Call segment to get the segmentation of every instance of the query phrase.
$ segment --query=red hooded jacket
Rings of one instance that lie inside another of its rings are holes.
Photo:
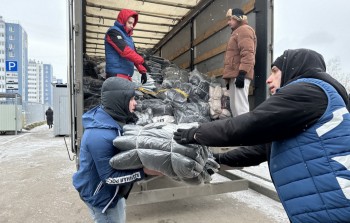
[[[122,57],[134,63],[135,67],[137,68],[140,73],[145,73],[147,72],[146,68],[142,65],[144,61],[143,57],[138,54],[134,49],[130,47],[124,39],[120,32],[114,29],[110,29],[106,35],[106,44],[111,45],[116,52]],[[122,9],[119,13],[116,22],[120,24],[124,29],[126,34],[130,37],[133,33],[133,29],[127,29],[126,24],[129,18],[133,17],[135,20],[133,27],[135,27],[138,21],[138,15],[135,11],[128,9]],[[132,74],[124,73],[108,73],[107,75],[108,77],[113,76],[118,76],[126,78],[131,80]]]
[[[129,17],[133,17],[135,20],[133,27],[135,27],[138,21],[138,16],[137,12],[134,11],[129,9],[122,9],[119,13],[117,19],[118,22],[123,25],[125,30],[129,35],[130,37],[133,33],[133,30],[131,29],[128,30],[126,27],[126,23],[129,18]]]

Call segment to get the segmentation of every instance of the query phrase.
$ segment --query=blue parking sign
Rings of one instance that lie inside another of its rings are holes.
[[[18,71],[17,62],[18,61],[6,61],[6,71]]]

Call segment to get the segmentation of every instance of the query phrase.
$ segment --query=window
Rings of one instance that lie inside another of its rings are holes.
[[[13,51],[10,51],[9,53],[9,57],[15,57],[15,55]]]
[[[15,40],[14,35],[9,35],[9,40]]]
[[[12,50],[14,49],[14,44],[12,43],[9,44],[9,49]]]
[[[14,32],[14,27],[12,26],[10,26],[9,29],[10,32]]]

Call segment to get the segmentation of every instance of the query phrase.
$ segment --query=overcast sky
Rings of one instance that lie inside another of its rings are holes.
[[[281,55],[285,49],[304,48],[308,48],[313,49],[321,53],[325,57],[326,62],[334,58],[339,58],[342,72],[350,73],[350,11],[350,0],[274,0],[274,10],[275,14],[274,19],[274,57]],[[66,4],[67,0],[0,0],[0,14],[6,22],[16,21],[20,23],[26,31],[28,35],[29,51],[29,58],[39,60],[53,65],[53,72],[56,77],[66,80],[67,72],[67,67],[68,41]]]
[[[27,33],[28,37],[28,55],[29,59],[35,59],[51,65],[53,66],[53,74],[58,78],[67,80],[67,69],[68,41],[67,16],[66,4],[67,0],[0,0],[0,14],[5,22],[19,22]]]
[[[350,10],[350,0],[275,0],[274,15],[274,38],[274,57],[281,55],[285,49],[304,48],[309,48],[315,50],[323,55],[327,63],[330,59],[339,58],[342,72],[350,73]]]

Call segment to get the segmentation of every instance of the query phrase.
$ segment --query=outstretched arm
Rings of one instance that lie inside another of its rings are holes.
[[[219,164],[223,164],[232,167],[243,167],[254,166],[258,165],[263,162],[267,161],[270,148],[271,144],[262,144],[260,145],[250,146],[234,148],[234,149],[224,153],[219,153],[213,154],[215,158],[215,159]]]
[[[298,134],[316,122],[323,114],[327,107],[328,101],[327,97],[321,88],[314,85],[306,83],[295,83],[287,86],[281,89],[251,112],[232,118],[201,124],[195,133],[195,139],[197,143],[209,146],[228,146],[253,145],[262,144],[294,136],[296,134]]]

